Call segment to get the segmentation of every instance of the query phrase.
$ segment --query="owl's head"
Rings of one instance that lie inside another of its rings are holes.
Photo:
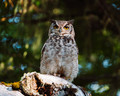
[[[74,20],[65,21],[59,20],[51,20],[51,25],[49,31],[49,36],[57,35],[60,36],[65,36],[74,38],[75,32],[74,31],[73,24]]]

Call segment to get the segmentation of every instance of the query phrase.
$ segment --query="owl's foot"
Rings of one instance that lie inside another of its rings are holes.
[[[53,73],[55,74],[52,75],[59,77],[60,77],[60,74]]]
[[[54,73],[53,75],[59,77],[63,78],[63,79],[67,80],[67,79],[64,74],[58,74]]]

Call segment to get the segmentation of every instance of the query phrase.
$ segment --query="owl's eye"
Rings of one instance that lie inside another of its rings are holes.
[[[67,30],[70,28],[68,26],[64,26],[64,29]]]
[[[56,25],[54,25],[53,28],[56,29],[59,27]]]

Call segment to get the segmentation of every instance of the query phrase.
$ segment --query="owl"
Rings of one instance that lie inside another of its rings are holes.
[[[49,29],[49,37],[47,41],[45,43],[42,49],[41,56],[40,69],[40,73],[44,74],[57,75],[71,82],[72,82],[75,77],[77,77],[78,71],[78,49],[74,38],[75,34],[73,26],[73,20],[66,21],[60,20],[52,20],[51,23],[51,25]]]

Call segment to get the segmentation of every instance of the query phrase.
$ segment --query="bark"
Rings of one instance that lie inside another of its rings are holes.
[[[54,76],[50,75],[37,73],[36,72],[32,72],[30,73],[24,74],[22,78],[21,79],[20,87],[18,91],[13,90],[12,87],[8,87],[4,85],[0,85],[0,96],[27,96],[25,95],[30,96],[69,96],[67,95],[72,96],[89,96],[89,94],[80,87],[78,87],[75,85],[59,77]]]

